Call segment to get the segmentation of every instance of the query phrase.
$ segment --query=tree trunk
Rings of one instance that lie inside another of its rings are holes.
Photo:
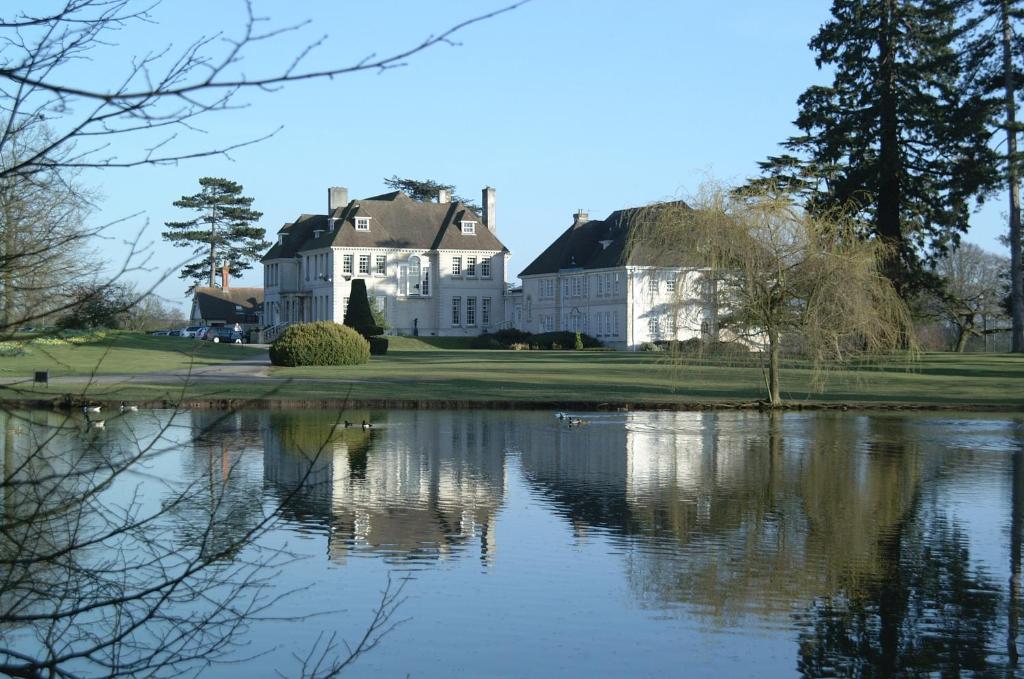
[[[769,346],[769,382],[768,386],[769,394],[769,399],[772,407],[779,407],[782,403],[779,386],[780,356],[779,335],[777,330],[769,328],[768,332]]]
[[[968,341],[974,330],[974,324],[973,315],[964,314],[963,321],[958,327],[958,336],[955,348],[955,352],[960,353],[964,352]]]
[[[16,219],[11,213],[11,201],[5,198],[4,203],[5,218],[4,223],[4,245],[3,260],[0,264],[0,285],[2,289],[0,296],[0,303],[2,307],[0,314],[0,329],[9,332],[13,330],[17,320],[15,310],[16,301],[15,282],[15,259],[12,253],[17,253],[17,235],[15,225]]]
[[[1012,457],[1010,544],[1010,570],[1008,600],[1007,648],[1010,668],[1017,667],[1019,660],[1017,645],[1017,638],[1019,631],[1019,604],[1021,577],[1022,533],[1024,529],[1024,464],[1022,464],[1021,456],[1018,452]]]
[[[209,288],[215,287],[216,271],[216,220],[217,222],[216,208],[211,207],[210,212],[210,261]]]
[[[1002,0],[1001,11],[1003,66],[1007,140],[1007,180],[1009,191],[1009,236],[1011,256],[1011,317],[1012,321],[1011,342],[1011,352],[1024,352],[1024,274],[1022,274],[1021,247],[1020,187],[1017,166],[1017,151],[1015,87],[1012,58],[1012,31],[1009,12],[1009,0]]]
[[[892,250],[886,254],[884,265],[885,272],[902,296],[905,287],[901,269],[901,260],[903,252],[903,241],[900,221],[901,185],[900,181],[901,165],[899,150],[899,123],[897,101],[896,56],[896,44],[898,7],[896,0],[886,0],[879,29],[878,45],[879,53],[879,113],[880,117],[879,162],[876,225],[878,233],[884,244]]]

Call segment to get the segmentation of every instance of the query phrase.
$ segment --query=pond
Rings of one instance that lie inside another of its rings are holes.
[[[580,413],[586,422],[572,427],[549,412],[461,411],[257,412],[159,411],[109,415],[101,428],[76,416],[37,412],[3,415],[4,498],[0,647],[57,656],[91,644],[100,649],[68,659],[68,666],[90,675],[116,665],[137,674],[169,660],[171,650],[186,658],[165,673],[199,668],[204,676],[298,676],[321,658],[343,657],[372,624],[384,592],[393,605],[378,644],[345,669],[344,676],[444,677],[643,676],[811,676],[940,673],[1013,674],[1017,665],[1021,540],[1024,529],[1024,419],[1016,415],[703,412],[669,413]],[[142,588],[141,577],[164,583],[163,600],[142,597],[112,608],[95,604],[115,588]],[[23,566],[26,542],[57,555],[53,567]],[[115,654],[96,641],[125,630],[128,643]],[[196,562],[208,565],[189,583],[180,573]],[[222,664],[189,660],[201,647]],[[54,624],[54,610],[80,608]],[[148,652],[163,643],[168,656]],[[189,624],[202,630],[184,639]]]

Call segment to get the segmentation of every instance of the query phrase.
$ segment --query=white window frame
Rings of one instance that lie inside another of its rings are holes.
[[[466,325],[470,327],[476,326],[477,297],[471,296],[466,298]]]
[[[354,264],[354,255],[350,253],[345,253],[347,254],[343,254],[342,267],[342,273],[350,275],[353,274]]]
[[[480,274],[481,278],[490,279],[491,277],[491,262],[490,257],[482,257],[480,260]]]
[[[462,273],[462,256],[453,256],[451,266],[451,275],[454,277],[461,277]]]
[[[677,276],[676,272],[668,272],[666,276],[666,292],[671,294],[675,293]]]
[[[370,275],[370,267],[371,259],[369,254],[360,254],[358,257],[358,271],[359,275]]]
[[[375,275],[380,276],[386,276],[387,264],[387,256],[383,254],[378,254],[374,256]]]
[[[451,306],[451,324],[453,327],[457,327],[461,326],[461,307],[462,301],[460,296],[453,296]]]
[[[481,300],[481,325],[487,328],[490,324],[491,302],[491,297],[483,297]]]
[[[421,257],[414,255],[409,257],[406,278],[406,287],[405,294],[408,296],[420,296],[420,280],[422,275],[421,268]]]
[[[476,235],[476,221],[463,220],[461,223],[461,233],[464,235]]]
[[[354,220],[355,231],[370,231],[370,217],[358,216]]]
[[[467,256],[465,264],[465,277],[476,277],[477,271],[477,258],[474,256]]]

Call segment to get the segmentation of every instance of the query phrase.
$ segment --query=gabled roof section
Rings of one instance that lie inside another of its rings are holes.
[[[508,250],[484,224],[480,216],[461,203],[426,203],[413,200],[399,190],[368,198],[350,201],[346,206],[335,209],[331,215],[303,215],[291,225],[286,225],[278,232],[285,234],[284,244],[275,244],[262,260],[292,257],[304,251],[330,247],[436,249],[498,251]],[[465,235],[460,232],[462,220],[475,221],[477,225],[475,235]],[[370,231],[356,231],[355,217],[366,217],[370,219]],[[334,230],[328,230],[333,219]],[[316,238],[314,231],[323,231]]]
[[[313,235],[314,228],[326,230],[327,218],[323,215],[316,215],[302,214],[295,222],[286,224],[277,233],[284,236],[283,243],[275,243],[260,261],[289,258],[296,256],[300,249],[306,249],[305,244]]]
[[[582,269],[599,269],[630,265],[644,266],[652,263],[641,253],[627,254],[627,242],[632,229],[638,226],[640,217],[650,208],[630,208],[616,211],[603,220],[575,222],[518,275],[525,276],[556,273],[563,270]],[[672,204],[688,207],[680,201]]]

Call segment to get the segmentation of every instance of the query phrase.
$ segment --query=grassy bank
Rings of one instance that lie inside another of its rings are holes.
[[[80,376],[94,373],[141,373],[187,369],[192,366],[219,365],[254,356],[250,348],[196,341],[186,338],[149,336],[135,333],[112,332],[87,335],[66,339],[43,337],[4,343],[6,349],[0,357],[0,378],[8,377],[29,376],[36,370],[46,370],[53,376]]]
[[[761,369],[752,363],[706,361],[673,367],[659,354],[594,351],[545,352],[479,351],[453,348],[465,340],[397,338],[387,356],[374,358],[368,365],[344,368],[259,368],[236,372],[231,364],[266,356],[262,349],[124,334],[81,345],[30,347],[27,355],[0,357],[0,377],[24,379],[2,391],[5,399],[55,398],[65,393],[102,400],[259,399],[305,401],[352,399],[366,401],[440,401],[463,404],[486,402],[664,405],[755,401],[765,396]],[[823,392],[813,388],[811,371],[795,363],[783,370],[784,396],[791,401],[808,403],[891,404],[1020,409],[1024,404],[1024,357],[1001,354],[935,354],[924,354],[913,364],[901,360],[830,373]],[[25,382],[36,369],[48,369],[57,381],[44,389]],[[190,370],[199,375],[187,381],[181,373]]]

